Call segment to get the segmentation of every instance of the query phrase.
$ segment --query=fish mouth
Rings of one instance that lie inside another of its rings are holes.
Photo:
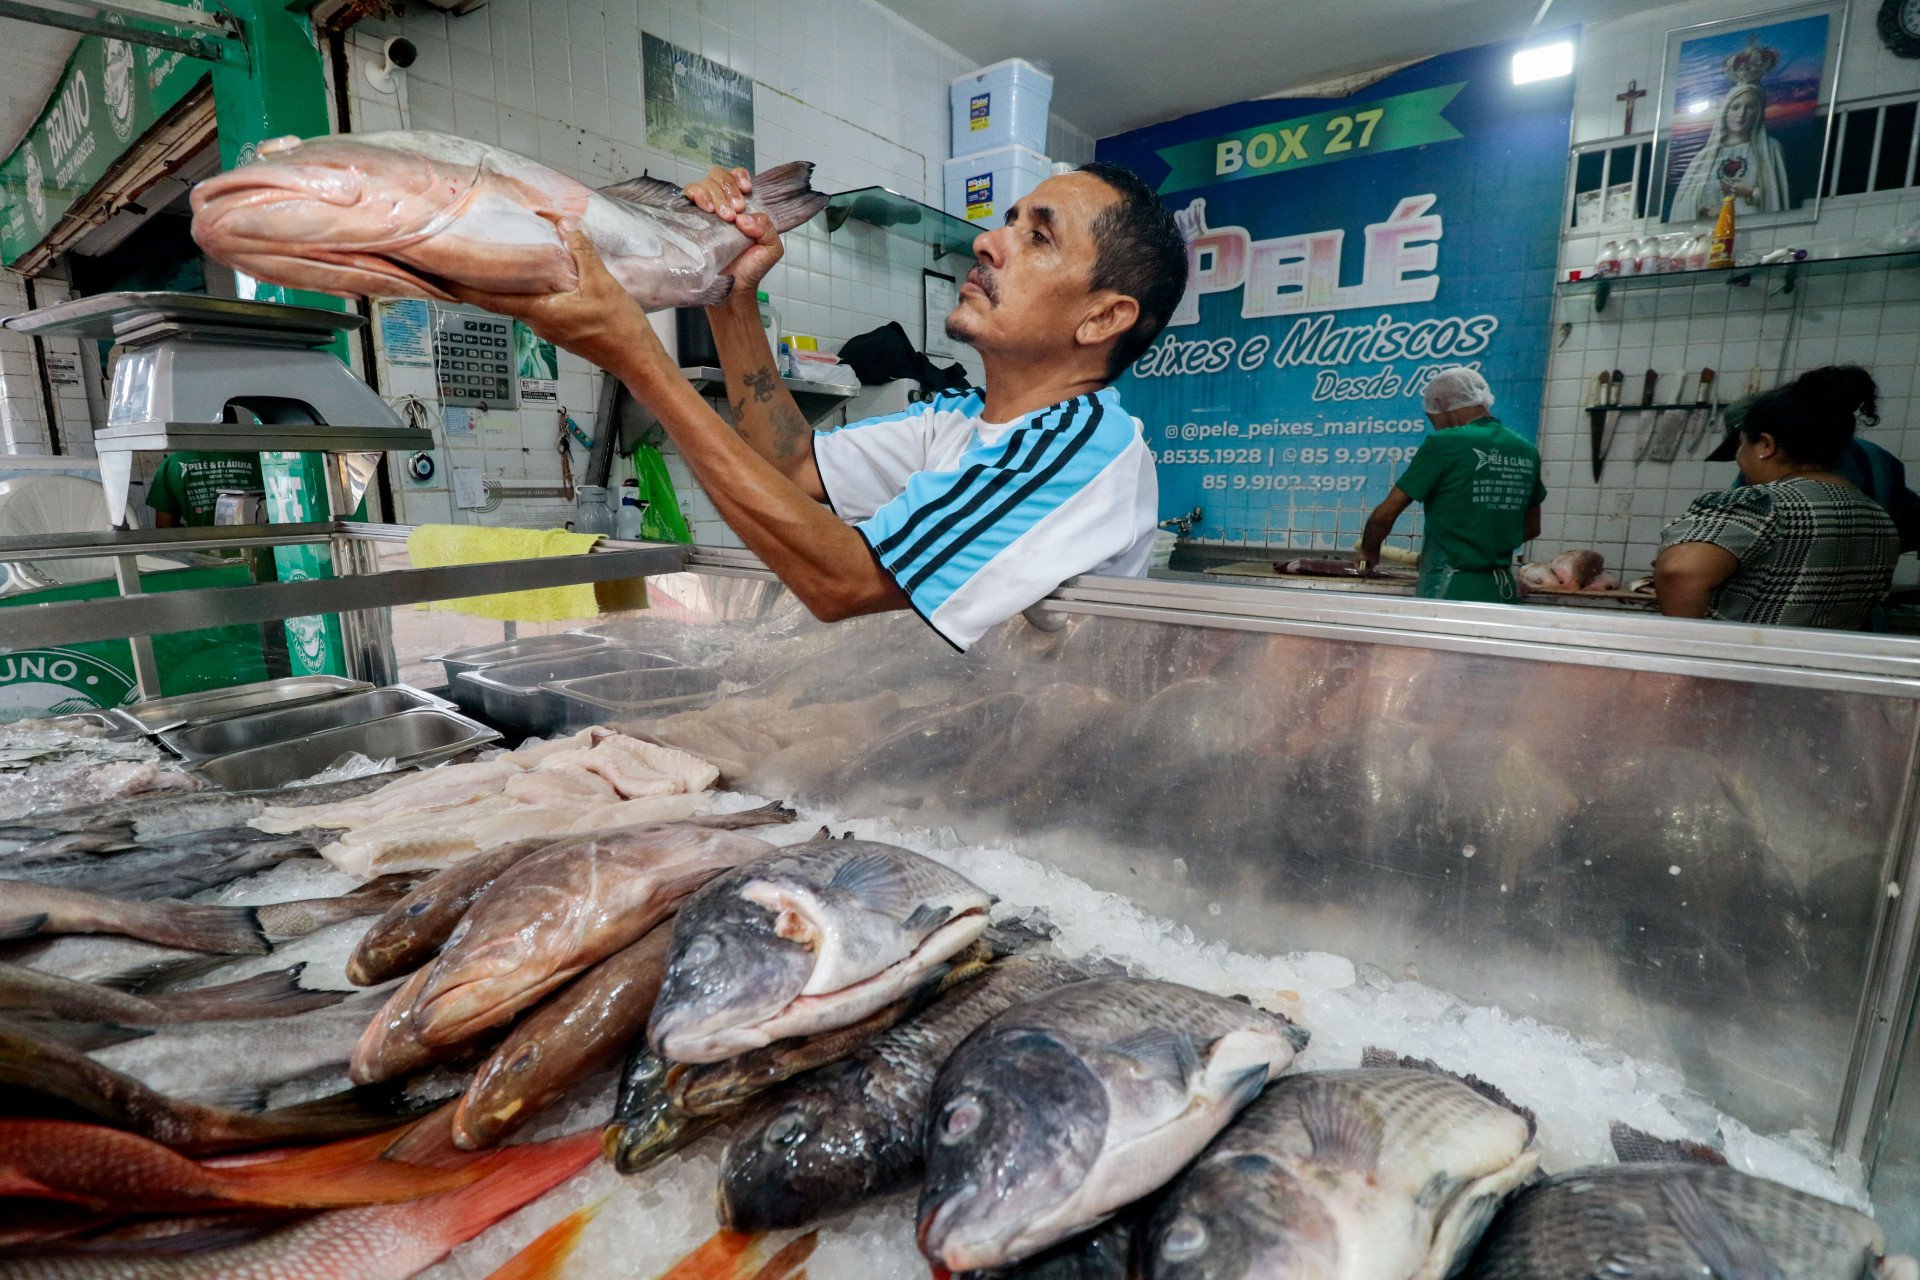
[[[931,1209],[921,1214],[916,1226],[916,1239],[923,1255],[940,1263],[956,1274],[996,1267],[1005,1263],[1004,1248],[1011,1232],[975,1234],[972,1238],[954,1239],[955,1233],[965,1225],[954,1220],[966,1214],[966,1204],[981,1191],[977,1183],[969,1182],[956,1190]],[[977,1233],[981,1224],[976,1221],[973,1225]]]
[[[375,296],[424,297],[440,301],[457,301],[449,281],[432,273],[410,269],[378,254],[335,251],[298,256],[268,253],[232,254],[227,261],[233,266],[258,279],[287,286],[336,293],[349,281],[357,292]]]

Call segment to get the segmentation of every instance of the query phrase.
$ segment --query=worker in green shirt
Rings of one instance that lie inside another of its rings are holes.
[[[1425,532],[1416,594],[1424,598],[1515,603],[1520,595],[1510,566],[1520,544],[1540,535],[1541,505],[1546,495],[1537,448],[1492,417],[1493,392],[1476,369],[1457,367],[1440,371],[1423,391],[1423,408],[1437,432],[1425,440],[1386,498],[1369,516],[1356,557],[1362,569],[1373,566],[1394,523],[1413,501],[1425,505]]]
[[[193,451],[180,451],[167,455],[149,486],[146,501],[154,513],[155,528],[213,526],[218,493],[224,490],[260,490],[264,488],[258,454]]]

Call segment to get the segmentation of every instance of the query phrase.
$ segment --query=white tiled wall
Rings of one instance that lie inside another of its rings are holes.
[[[641,82],[641,32],[650,32],[727,65],[755,80],[756,161],[761,169],[795,158],[815,161],[814,187],[830,192],[877,184],[937,205],[948,146],[948,81],[973,63],[871,0],[828,0],[799,9],[770,0],[570,0],[493,0],[473,14],[451,18],[415,5],[398,24],[363,23],[352,36],[354,129],[444,129],[524,153],[596,186],[642,173],[688,182],[705,168],[647,146]],[[826,348],[892,319],[921,337],[921,268],[932,265],[922,245],[851,223],[830,237],[818,220],[786,235],[787,258],[764,283],[787,331],[815,334]],[[556,415],[545,407],[486,416],[474,441],[454,444],[450,459],[511,485],[557,485]],[[385,36],[409,37],[421,50],[398,96],[373,92],[358,69]],[[560,399],[588,432],[599,376],[563,352]],[[700,542],[736,542],[672,455],[676,486]],[[406,521],[474,519],[452,509],[446,490],[396,482]],[[565,503],[538,499],[506,502],[486,522],[550,525],[567,518]],[[1056,158],[1080,163],[1092,157],[1092,138],[1055,119],[1049,142]],[[434,394],[428,371],[381,368],[381,390],[391,397]]]
[[[1752,379],[1769,388],[1823,363],[1860,363],[1880,382],[1882,423],[1865,434],[1920,472],[1920,271],[1910,268],[1804,280],[1793,294],[1782,293],[1778,276],[1741,289],[1722,282],[1616,291],[1600,313],[1589,296],[1557,299],[1540,447],[1550,496],[1543,513],[1543,536],[1529,554],[1546,555],[1567,547],[1593,547],[1629,576],[1649,571],[1661,528],[1703,491],[1725,487],[1736,475],[1732,464],[1632,462],[1636,438],[1623,427],[1597,485],[1591,478],[1588,405],[1597,373],[1618,368],[1626,373],[1623,400],[1636,400],[1647,368],[1662,374],[1657,399],[1670,400],[1683,370],[1696,379],[1702,366],[1716,369],[1722,400],[1737,398]],[[1632,78],[1651,93],[1638,104],[1636,131],[1650,128],[1668,30],[1735,15],[1739,9],[1713,0],[1699,1],[1588,28],[1583,34],[1576,91],[1574,141],[1593,141],[1619,135],[1623,107],[1615,98]],[[1848,251],[1863,251],[1874,238],[1920,219],[1920,190],[1829,199],[1815,223],[1741,230],[1740,250],[1852,241]],[[1854,0],[1837,96],[1843,101],[1910,93],[1920,86],[1920,64],[1893,58],[1872,34],[1879,0]],[[1639,224],[1565,237],[1561,262],[1563,270],[1591,266],[1603,240],[1639,233]]]

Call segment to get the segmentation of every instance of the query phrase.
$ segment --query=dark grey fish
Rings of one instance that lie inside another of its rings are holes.
[[[927,1119],[926,1170],[919,1205],[919,1236],[923,1253],[955,1272],[1018,1263],[1098,1223],[1171,1179],[1306,1046],[1307,1033],[1277,1014],[1177,984],[1134,978],[1097,978],[1048,991],[1007,1010],[974,1032],[948,1059],[936,1079]]]
[[[799,1227],[911,1185],[922,1164],[921,1132],[936,1073],[953,1049],[984,1022],[1024,999],[1085,978],[1084,972],[1057,957],[1035,954],[1006,959],[942,997],[921,1015],[879,1035],[846,1059],[810,1074],[772,1096],[731,1141],[722,1159],[719,1199],[722,1222],[736,1231],[758,1232]]]
[[[66,850],[37,857],[21,856],[0,860],[0,876],[54,886],[80,888],[125,898],[150,899],[187,897],[272,867],[291,858],[315,855],[315,843],[303,836],[274,836],[243,827],[161,838],[106,855]]]
[[[0,1011],[39,1017],[143,1027],[175,1023],[279,1016],[337,1004],[347,993],[306,990],[297,983],[303,965],[192,992],[139,995],[94,983],[75,981],[10,963],[0,963]]]
[[[649,1044],[675,1062],[717,1062],[783,1039],[816,1034],[855,1023],[922,986],[928,974],[985,932],[990,897],[965,877],[911,850],[872,841],[836,840],[790,846],[738,866],[691,895],[677,916],[667,979],[649,1025]]]
[[[0,879],[0,936],[15,939],[41,934],[113,934],[186,950],[230,954],[265,954],[270,948],[252,908],[214,906],[168,901],[139,901],[68,887]]]
[[[1579,1169],[1555,1175],[1518,1194],[1489,1229],[1465,1280],[1585,1280],[1597,1276],[1628,1280],[1846,1280],[1912,1280],[1920,1271],[1913,1257],[1887,1254],[1885,1235],[1871,1219],[1851,1209],[1730,1168],[1671,1162],[1626,1164]]]
[[[613,1119],[603,1132],[603,1150],[618,1172],[626,1176],[641,1173],[669,1155],[697,1140],[718,1123],[717,1115],[696,1116],[682,1110],[672,1102],[671,1087],[675,1074],[688,1070],[684,1065],[671,1063],[651,1051],[643,1036],[632,1045],[622,1071]]]
[[[1169,1188],[1151,1217],[1142,1254],[1143,1274],[1151,1280],[1246,1280],[1270,1276],[1391,1276],[1399,1280],[1440,1280],[1463,1262],[1504,1197],[1531,1176],[1538,1163],[1531,1119],[1489,1088],[1421,1063],[1387,1057],[1391,1065],[1285,1075],[1268,1087]]]
[[[1128,1280],[1134,1274],[1131,1268],[1133,1244],[1136,1232],[1135,1214],[1127,1211],[1087,1234],[1070,1239],[1012,1268],[990,1272],[965,1273],[954,1280]]]
[[[268,806],[299,807],[335,803],[368,794],[394,781],[392,775],[377,775],[327,784],[272,791],[244,792],[201,792],[89,805],[34,815],[33,825],[72,831],[93,830],[130,826],[136,838],[144,842],[244,825]]]

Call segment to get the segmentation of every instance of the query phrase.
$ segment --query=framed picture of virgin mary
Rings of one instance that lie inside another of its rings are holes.
[[[1675,224],[1711,224],[1730,195],[1740,226],[1806,222],[1817,217],[1848,5],[1834,0],[1669,31],[1656,126],[1655,168],[1660,177],[1659,220]]]

